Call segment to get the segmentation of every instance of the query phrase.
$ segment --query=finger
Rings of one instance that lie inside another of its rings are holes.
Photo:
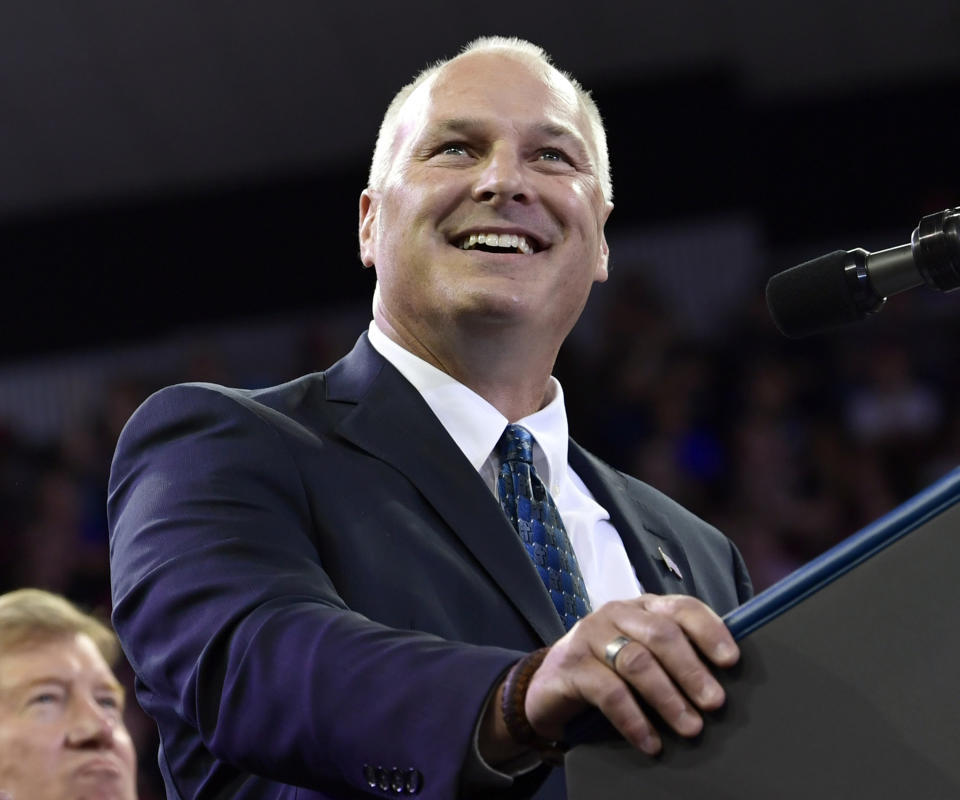
[[[589,706],[597,706],[632,746],[652,755],[659,751],[661,745],[659,738],[637,702],[629,686],[604,664],[596,660],[581,629],[575,629],[553,646],[531,680],[525,699],[525,710],[528,720],[535,731],[546,738],[555,740],[561,738],[567,722]],[[608,625],[603,625],[609,633],[615,630]]]
[[[689,597],[645,595],[635,601],[608,604],[602,611],[608,622],[618,626],[618,632],[633,641],[618,654],[614,668],[680,735],[695,735],[702,728],[702,720],[688,700],[701,710],[712,710],[721,706],[725,698],[723,689],[706,665],[694,645],[717,648],[720,644],[727,646],[724,660],[737,659],[738,653],[732,637],[719,617],[698,600]],[[606,646],[601,639],[591,639],[595,658],[604,659]]]
[[[595,683],[586,687],[585,694],[591,703],[596,706],[627,741],[634,747],[650,755],[656,755],[662,748],[662,742],[656,730],[638,703],[632,690],[625,682],[608,669],[602,668],[598,673]]]
[[[641,708],[631,688],[619,676],[597,661],[591,660],[579,669],[574,678],[578,692],[583,701],[599,709],[624,738],[634,747],[650,755],[654,755],[660,751],[662,744],[659,736],[648,718]]]
[[[672,619],[682,628],[687,636],[706,657],[716,665],[724,668],[732,666],[739,658],[739,650],[732,635],[720,616],[702,602],[693,597],[681,595],[658,595],[649,594],[641,596],[640,600],[643,607],[654,613],[663,615]]]
[[[700,672],[709,674],[678,626],[668,620],[654,618],[645,625],[640,624],[633,615],[623,631],[630,640],[615,656],[612,671],[633,688],[640,697],[656,711],[669,726],[682,736],[694,736],[702,730],[703,721],[686,696],[690,686],[703,695],[704,679]],[[716,698],[707,687],[708,702],[715,702]],[[722,690],[717,684],[717,690],[721,692],[719,699],[722,703]],[[601,659],[606,655],[597,653]],[[701,696],[692,699],[699,701]]]
[[[643,611],[618,620],[623,634],[636,642],[636,646],[625,647],[616,661],[616,670],[635,687],[680,733],[685,732],[676,726],[690,726],[683,716],[691,710],[686,703],[687,697],[700,710],[715,710],[723,704],[725,697],[723,689],[690,641],[684,628],[665,615]],[[670,677],[669,687],[678,688],[680,697],[665,689],[662,682],[650,683],[649,676],[653,674],[646,662],[648,658],[655,661]]]

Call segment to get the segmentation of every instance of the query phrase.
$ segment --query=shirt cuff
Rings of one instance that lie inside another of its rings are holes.
[[[480,725],[491,703],[495,701],[496,692],[499,682],[497,682],[490,691],[482,707],[473,732],[472,745],[467,754],[462,774],[463,785],[477,788],[504,789],[511,787],[514,779],[535,770],[544,763],[537,753],[532,751],[495,767],[488,764],[481,755],[479,745]]]

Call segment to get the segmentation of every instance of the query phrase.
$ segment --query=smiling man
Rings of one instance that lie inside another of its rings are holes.
[[[159,723],[168,794],[179,798],[345,798],[407,794],[447,800],[458,796],[563,798],[560,758],[568,723],[594,706],[641,752],[658,753],[661,739],[635,698],[639,694],[678,734],[693,736],[703,728],[702,712],[722,705],[724,693],[709,669],[735,663],[738,649],[718,616],[750,595],[743,562],[729,540],[655,490],[608,467],[569,438],[561,385],[551,375],[559,348],[580,314],[594,283],[607,279],[608,248],[603,229],[613,206],[604,130],[592,98],[530,42],[498,38],[477,40],[459,56],[423,72],[397,95],[384,117],[359,211],[360,259],[377,273],[372,322],[351,353],[329,369],[267,390],[245,391],[204,384],[174,386],[153,396],[133,415],[117,445],[109,504],[115,625],[139,677],[139,699]]]
[[[136,800],[136,761],[133,744],[123,721],[124,693],[109,666],[120,654],[113,633],[95,618],[85,615],[61,597],[38,590],[25,589],[0,596],[0,795],[17,800]]]
[[[477,392],[512,421],[541,409],[550,390],[550,375],[559,347],[579,316],[594,282],[606,280],[608,251],[602,228],[613,206],[603,190],[600,159],[586,108],[572,83],[531,54],[505,57],[503,50],[477,51],[454,61],[415,88],[383,132],[379,146],[392,152],[388,168],[371,176],[371,186],[362,193],[360,234],[362,262],[376,268],[380,291],[373,310],[377,328],[402,347]]]

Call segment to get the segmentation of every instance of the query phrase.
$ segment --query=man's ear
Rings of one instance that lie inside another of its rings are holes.
[[[600,250],[594,278],[594,282],[606,282],[608,275],[609,247],[605,235],[605,225],[608,218],[613,209],[613,203],[606,201],[600,228]]]
[[[368,187],[361,194],[359,204],[359,241],[361,261],[365,267],[371,267],[375,265],[376,239],[376,220],[379,207],[379,194]]]

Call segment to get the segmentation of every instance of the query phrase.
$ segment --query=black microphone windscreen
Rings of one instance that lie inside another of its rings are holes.
[[[857,307],[844,271],[850,255],[841,249],[774,275],[768,282],[766,289],[767,305],[774,322],[781,333],[790,338],[799,338],[863,319],[867,315]]]

